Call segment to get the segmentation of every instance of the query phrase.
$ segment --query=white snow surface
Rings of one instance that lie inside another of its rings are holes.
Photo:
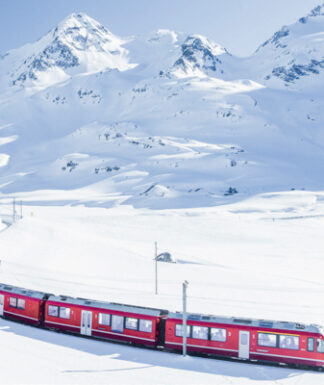
[[[221,46],[198,34],[185,35],[178,32],[160,29],[147,36],[118,37],[84,13],[72,14],[38,41],[10,51],[0,58],[0,167],[0,189],[3,194],[48,190],[70,190],[71,204],[86,200],[85,189],[94,193],[88,196],[89,204],[109,207],[120,203],[156,209],[210,206],[229,203],[267,192],[296,189],[323,190],[324,116],[322,106],[323,95],[324,17],[321,11],[314,11],[311,16],[279,31],[249,58],[236,58]],[[85,154],[82,159],[74,154]],[[95,200],[94,196],[105,198]]]
[[[1,256],[0,281],[6,283],[43,291],[80,297],[181,311],[182,280],[188,280],[188,311],[208,314],[313,323],[324,325],[324,311],[322,300],[324,294],[323,275],[323,240],[324,192],[294,191],[293,192],[264,194],[236,204],[207,208],[160,210],[136,209],[129,206],[121,206],[109,209],[78,206],[47,206],[44,198],[44,206],[23,206],[23,218],[0,233]],[[40,330],[1,319],[0,324],[2,373],[0,378],[4,384],[98,384],[102,383],[135,384],[247,384],[314,385],[323,383],[323,373],[190,357],[186,359],[174,354],[148,351],[106,342],[93,341]],[[176,264],[159,262],[159,294],[154,294],[154,240],[158,241],[158,252],[169,252],[177,260]],[[10,213],[10,201],[3,197],[0,207]],[[20,370],[14,370],[18,361]]]

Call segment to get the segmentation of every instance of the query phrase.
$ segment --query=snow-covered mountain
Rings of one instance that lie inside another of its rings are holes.
[[[223,75],[224,71],[224,67],[223,58],[230,56],[227,52],[226,49],[210,41],[203,36],[195,35],[189,35],[181,45],[181,55],[174,64],[174,72],[179,75],[190,76],[205,74],[211,76],[215,76],[219,77]]]
[[[28,44],[22,48],[10,51],[2,58],[1,68],[2,72],[6,68],[11,69],[5,74],[9,79],[9,84],[15,86],[30,86],[47,87],[55,83],[69,79],[71,75],[96,72],[111,69],[116,69],[123,71],[133,68],[137,64],[130,64],[128,57],[128,51],[123,47],[124,41],[113,34],[93,19],[82,13],[71,15],[34,44]]]
[[[274,85],[276,80],[283,81],[286,86],[295,84],[297,80],[306,79],[312,75],[322,75],[324,71],[324,52],[323,48],[324,34],[324,4],[315,8],[308,16],[300,18],[298,22],[290,26],[284,26],[278,31],[259,48],[252,59],[253,64],[260,69],[260,73],[264,80],[269,81]],[[303,87],[309,83],[314,86],[313,78],[306,82],[302,82]]]
[[[277,32],[249,58],[236,58],[224,48],[204,37],[196,34],[187,35],[167,30],[160,30],[148,36],[117,37],[85,14],[73,14],[35,43],[10,51],[0,58],[0,192],[32,199],[42,199],[40,190],[53,190],[52,200],[61,200],[59,190],[69,190],[69,201],[100,205],[113,205],[120,202],[149,207],[192,207],[218,204],[243,198],[259,192],[296,189],[322,189],[324,137],[322,108],[323,92],[322,87],[324,48],[324,7],[320,6],[296,23]]]

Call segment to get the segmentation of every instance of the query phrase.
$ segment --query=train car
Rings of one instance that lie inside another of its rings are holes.
[[[48,294],[45,293],[8,285],[4,284],[0,284],[0,316],[16,320],[35,325],[41,325],[44,311],[45,304]]]
[[[187,348],[188,352],[235,358],[245,360],[251,360],[289,364],[297,366],[310,366],[322,369],[324,365],[324,340],[323,329],[319,326],[288,322],[236,318],[232,317],[220,317],[195,314],[189,314],[187,324]],[[165,347],[174,350],[182,350],[183,332],[182,313],[169,313],[165,326]]]
[[[78,334],[150,347],[181,351],[183,340],[183,314],[179,312],[173,313],[163,310],[63,296],[58,296],[8,285],[0,284],[0,316],[35,325],[53,329],[72,332]],[[227,317],[221,317],[197,314],[189,314],[187,318],[187,349],[190,354],[204,354],[222,357],[230,357],[236,359],[294,365],[300,367],[309,366],[324,370],[324,335],[322,327],[315,325],[306,325],[299,323]]]
[[[160,332],[160,324],[164,318],[167,312],[163,310],[140,307],[85,299],[51,295],[46,302],[45,319],[45,327],[61,330],[104,339],[115,340],[137,344],[145,346],[156,347],[161,339]]]

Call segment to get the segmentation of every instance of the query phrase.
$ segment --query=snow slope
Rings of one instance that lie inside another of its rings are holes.
[[[319,190],[323,188],[323,152],[322,73],[324,18],[321,10],[278,32],[249,58],[242,59],[232,56],[226,49],[198,34],[185,35],[167,30],[160,30],[148,36],[117,37],[85,14],[73,14],[37,42],[9,52],[0,59],[0,81],[2,85],[0,96],[0,190],[3,194],[16,194],[23,191],[57,190],[57,197],[68,188],[73,203],[86,200],[88,190],[88,204],[109,206],[124,203],[138,207],[165,208],[211,206],[241,200],[259,193],[297,189]]]
[[[283,83],[286,86],[296,85],[300,89],[306,87],[316,87],[315,79],[319,82],[323,82],[323,70],[324,66],[323,51],[323,39],[324,35],[323,26],[324,4],[314,8],[308,16],[300,18],[298,22],[290,26],[285,26],[264,43],[251,58],[250,65],[254,63],[259,66],[264,80],[269,81],[272,85],[277,86]]]
[[[242,317],[252,317],[310,323],[324,324],[323,295],[323,248],[322,225],[324,214],[324,193],[295,192],[264,194],[240,203],[213,208],[162,210],[133,209],[127,205],[112,209],[62,206],[23,206],[23,218],[0,234],[1,256],[1,282],[68,295],[177,310],[181,310],[182,280],[188,279],[188,311]],[[189,358],[102,342],[93,341],[48,332],[0,320],[2,380],[5,384],[72,383],[100,384],[109,382],[133,384],[144,383],[167,384],[181,383],[198,384],[226,384],[249,385],[257,383],[288,385],[323,384],[323,373],[196,358]],[[156,239],[160,251],[169,251],[177,260],[177,264],[159,263],[159,294],[154,296],[154,264],[152,260]],[[21,363],[18,370],[13,370],[17,362]]]

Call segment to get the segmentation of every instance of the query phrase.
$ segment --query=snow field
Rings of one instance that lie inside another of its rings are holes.
[[[323,265],[323,243],[322,230],[324,193],[318,192],[294,191],[261,195],[240,203],[212,208],[154,211],[123,206],[112,209],[63,206],[24,206],[24,218],[0,233],[1,247],[1,261],[0,276],[2,282],[61,294],[176,310],[181,310],[181,284],[184,279],[189,280],[188,297],[188,311],[242,317],[252,317],[324,324],[322,269]],[[253,384],[261,381],[267,384],[322,384],[324,378],[318,373],[189,357],[185,361],[181,356],[144,350],[47,332],[1,320],[2,354],[6,354],[5,380],[9,383],[105,383],[108,379],[114,383],[136,383],[243,384]],[[169,251],[179,261],[175,264],[159,263],[159,295],[154,295],[154,240],[158,242],[159,251]],[[22,371],[12,371],[12,365],[24,355]],[[31,370],[35,365],[43,368],[37,371]]]

